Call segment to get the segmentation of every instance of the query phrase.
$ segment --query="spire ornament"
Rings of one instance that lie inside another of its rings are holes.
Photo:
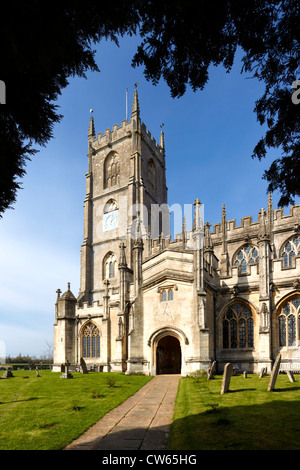
[[[95,138],[95,130],[93,114],[93,110],[91,109],[90,108],[90,113],[91,113],[89,125],[88,134],[88,138]]]

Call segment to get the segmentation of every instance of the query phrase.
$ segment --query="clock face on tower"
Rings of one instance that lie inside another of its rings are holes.
[[[108,231],[114,229],[118,227],[118,210],[114,210],[103,214],[103,231]]]

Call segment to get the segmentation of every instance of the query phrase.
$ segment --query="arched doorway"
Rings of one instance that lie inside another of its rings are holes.
[[[169,335],[161,338],[158,342],[156,350],[156,374],[181,374],[181,349],[179,340],[173,336]]]

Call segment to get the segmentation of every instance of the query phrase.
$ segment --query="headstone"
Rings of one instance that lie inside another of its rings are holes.
[[[208,368],[207,375],[207,376],[208,381],[213,375],[215,370],[216,362],[217,361],[214,361],[209,369]]]
[[[82,356],[80,359],[81,372],[84,374],[88,374],[88,370],[85,362]]]
[[[230,381],[233,371],[233,367],[231,363],[227,363],[225,366],[223,376],[222,386],[221,390],[221,394],[227,393],[229,391]]]
[[[3,374],[2,378],[8,378],[13,377],[13,375],[11,371],[12,370],[6,370]]]
[[[61,364],[61,373],[64,373],[65,371],[65,364]]]
[[[272,369],[271,376],[268,387],[267,391],[273,391],[275,386],[275,384],[279,370],[280,366],[281,358],[281,354],[279,353],[276,358],[275,362]]]
[[[290,382],[294,383],[295,381],[294,375],[293,375],[292,371],[287,371],[287,375],[290,381]]]
[[[72,374],[70,372],[69,374],[69,369],[70,363],[67,361],[64,366],[65,366],[65,372],[59,377],[61,378],[70,379],[68,378],[73,378]]]
[[[263,367],[260,372],[259,378],[261,378],[265,375],[267,371],[265,367]]]
[[[41,377],[39,374],[39,370],[37,366],[36,368],[36,377]]]
[[[247,371],[244,371],[243,373],[243,377],[246,378],[247,378]]]

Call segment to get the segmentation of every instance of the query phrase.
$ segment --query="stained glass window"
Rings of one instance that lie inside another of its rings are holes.
[[[279,336],[279,347],[291,346],[289,347],[296,346],[298,340],[299,342],[300,334],[300,295],[293,295],[295,296],[289,299],[281,306],[278,314]]]
[[[223,317],[222,325],[223,331],[222,330],[223,338],[223,349],[231,348],[235,349],[250,348],[254,348],[254,323],[252,313],[248,307],[241,303],[236,303],[227,309]]]
[[[259,260],[258,251],[256,247],[250,245],[246,245],[238,252],[234,259],[233,264],[235,266],[239,266],[241,275],[242,274],[247,274],[248,272],[248,265],[251,264],[257,264]]]
[[[100,336],[99,331],[95,324],[90,321],[84,328],[82,332],[82,358],[96,358],[100,357]]]
[[[291,346],[295,346],[296,344],[296,331],[295,320],[295,316],[293,315],[289,315],[288,318],[288,345]]]
[[[293,265],[293,260],[295,256],[300,256],[300,239],[299,237],[295,237],[287,242],[284,247],[282,251],[283,263],[284,267],[292,267]]]
[[[284,316],[280,316],[279,319],[279,346],[282,347],[286,346],[286,319]]]

